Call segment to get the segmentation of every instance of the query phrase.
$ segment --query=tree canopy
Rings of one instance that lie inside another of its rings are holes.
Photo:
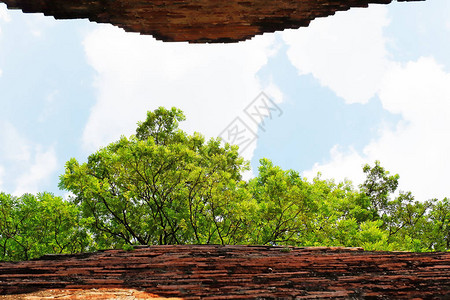
[[[364,165],[365,181],[357,189],[349,182],[336,183],[332,180],[321,179],[320,174],[310,182],[294,170],[283,170],[268,159],[261,159],[257,177],[244,181],[241,175],[250,165],[238,153],[238,147],[223,143],[218,139],[206,140],[199,132],[189,135],[177,127],[185,118],[181,110],[174,108],[169,110],[161,107],[147,114],[147,120],[139,123],[135,135],[121,138],[90,155],[84,164],[72,158],[66,164],[65,173],[60,176],[60,188],[71,192],[72,196],[65,200],[48,193],[18,197],[0,193],[0,260],[23,260],[35,258],[47,253],[72,253],[109,248],[128,248],[134,245],[181,244],[242,244],[316,246],[358,246],[370,250],[445,251],[450,250],[450,203],[448,199],[419,201],[409,192],[397,192],[399,176],[390,174],[377,160],[373,166]]]
[[[184,120],[184,116],[180,110],[159,108],[154,112],[149,112],[146,121],[139,124],[135,135],[128,138],[124,137],[89,156],[87,163],[81,164],[72,158],[66,165],[66,172],[61,178],[61,187],[70,191],[75,195],[73,202],[80,205],[84,217],[91,220],[92,232],[102,247],[119,246],[125,244],[155,244],[218,243],[226,235],[221,221],[233,206],[226,198],[236,200],[237,186],[241,178],[241,171],[248,167],[238,153],[238,147],[229,145],[221,146],[218,139],[205,140],[199,133],[189,135],[178,129],[178,121]]]
[[[0,193],[0,260],[26,260],[39,257],[45,254],[51,254],[76,253],[94,249],[91,238],[85,225],[85,221],[81,217],[77,206],[51,194],[47,193],[41,193],[35,196],[30,194],[25,194],[20,197],[15,197],[4,193]]]

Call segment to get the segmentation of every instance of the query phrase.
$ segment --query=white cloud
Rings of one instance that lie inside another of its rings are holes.
[[[149,36],[127,33],[112,26],[104,25],[89,34],[84,41],[85,49],[88,60],[98,73],[96,84],[98,91],[97,101],[91,112],[89,119],[84,131],[83,140],[85,149],[90,152],[116,139],[122,134],[127,135],[133,134],[138,121],[145,119],[146,111],[155,109],[160,106],[170,107],[175,106],[181,108],[185,113],[187,120],[181,127],[189,132],[198,131],[209,137],[216,137],[262,90],[256,74],[261,67],[266,64],[268,57],[276,52],[273,35],[262,35],[244,43],[226,44],[195,45],[184,43],[162,43]],[[253,150],[245,152],[253,153]]]
[[[445,73],[442,66],[438,65],[434,59],[429,57],[423,57],[415,62],[410,62],[404,66],[397,65],[388,72],[384,78],[379,95],[384,108],[393,113],[400,113],[406,121],[410,121],[426,129],[439,129],[443,124],[445,129],[449,129],[446,124],[450,107],[450,95],[449,74]],[[434,126],[438,128],[429,128]]]
[[[40,184],[46,181],[56,170],[58,166],[58,162],[54,148],[52,147],[44,151],[41,147],[37,146],[35,150],[34,160],[32,161],[32,165],[29,166],[27,171],[17,178],[16,185],[15,195],[20,195],[24,193],[34,193],[41,192],[40,188]]]
[[[393,113],[400,113],[405,121],[400,122],[395,130],[383,128],[378,139],[374,140],[365,147],[361,155],[353,151],[345,153],[336,148],[332,148],[330,161],[322,164],[316,164],[312,171],[304,173],[310,177],[319,170],[327,177],[343,179],[341,174],[345,174],[357,183],[361,183],[364,177],[360,169],[363,162],[372,164],[376,160],[380,160],[383,166],[392,173],[397,173],[401,176],[399,189],[406,190],[411,190],[418,200],[425,200],[436,197],[441,199],[450,196],[448,188],[448,171],[450,167],[450,124],[448,120],[450,116],[450,74],[445,72],[432,58],[422,58],[415,62],[411,62],[403,66],[398,65],[390,70],[386,75],[380,87],[379,95],[384,108]]]
[[[28,14],[25,22],[28,28],[29,33],[34,37],[38,39],[44,37],[48,29],[54,26],[59,22],[64,22],[60,20],[58,21],[56,20],[52,17],[46,16],[40,13],[36,13],[32,14]]]
[[[6,4],[0,3],[0,21],[9,22],[10,22],[11,19],[8,12]]]
[[[344,149],[336,145],[331,149],[329,161],[318,163],[303,175],[312,178],[320,171],[325,177],[343,180],[345,176],[358,184],[365,180],[361,165],[379,160],[386,169],[400,174],[400,189],[410,190],[421,200],[437,197],[441,198],[449,196],[446,170],[450,167],[450,142],[450,124],[447,120],[450,115],[450,76],[431,58],[422,58],[417,61],[402,65],[390,60],[390,56],[386,49],[386,39],[383,35],[383,30],[389,23],[386,6],[372,6],[368,9],[353,9],[348,12],[340,13],[333,17],[313,21],[308,29],[283,32],[283,38],[290,47],[288,51],[289,58],[300,74],[311,74],[324,86],[328,87],[348,103],[360,102],[364,103],[378,94],[384,109],[392,113],[401,114],[403,119],[394,130],[387,127],[380,128],[379,136],[368,144],[360,154],[352,148]]]
[[[282,35],[285,42],[289,45],[288,56],[293,65],[298,69],[299,74],[312,74],[322,85],[331,89],[348,103],[365,103],[374,96],[385,73],[390,64],[383,34],[383,28],[389,24],[386,6],[372,5],[368,8],[352,9],[346,12],[340,12],[333,16],[313,20],[309,27],[296,30],[286,30]]]
[[[282,92],[277,85],[274,84],[272,80],[265,88],[264,91],[271,100],[278,104],[283,102],[283,94]]]
[[[4,121],[0,121],[0,151],[1,157],[5,160],[19,162],[17,163],[28,162],[31,158],[31,147],[29,141],[22,137],[15,127],[10,122]]]
[[[315,163],[311,170],[305,171],[302,175],[310,179],[313,178],[320,172],[324,178],[334,179],[338,182],[348,179],[357,184],[361,183],[364,179],[364,175],[362,171],[362,167],[365,163],[365,161],[356,150],[351,147],[348,149],[340,149],[338,145],[334,145],[330,151],[330,160],[322,164],[319,163]]]
[[[50,177],[57,169],[57,160],[55,150],[53,146],[43,148],[42,145],[33,143],[25,137],[10,123],[6,121],[0,121],[0,162],[3,174],[8,174],[8,178],[2,177],[0,172],[0,183],[2,187],[17,195],[27,192],[32,193],[40,192],[41,185],[47,182]]]
[[[0,3],[0,21],[9,22],[10,20],[10,18],[7,9],[6,5],[2,3]],[[2,69],[0,69],[0,77],[2,77]],[[0,36],[2,33],[2,29],[0,26]]]
[[[4,167],[0,165],[0,193],[3,189],[3,179],[5,172],[5,171]]]
[[[45,102],[41,112],[38,117],[38,121],[40,122],[44,122],[48,117],[56,112],[55,104],[57,99],[59,95],[59,90],[55,90],[50,93],[48,93],[45,99]]]

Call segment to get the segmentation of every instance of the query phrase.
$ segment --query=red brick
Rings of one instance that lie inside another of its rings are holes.
[[[20,299],[20,293],[38,292],[43,289],[90,289],[97,288],[134,289],[144,293],[166,297],[179,297],[185,299],[253,299],[259,295],[263,297],[308,299],[333,297],[350,298],[361,297],[400,298],[407,299],[416,297],[439,298],[450,298],[450,253],[369,252],[358,249],[334,248],[294,248],[289,252],[283,252],[281,247],[194,245],[190,246],[153,246],[126,252],[114,250],[89,254],[65,256],[48,256],[41,260],[13,263],[0,263],[0,294],[14,294],[15,299]],[[89,295],[98,299],[108,299],[97,295]]]
[[[388,4],[393,0],[280,0],[276,1],[210,0],[120,0],[109,1],[77,0],[1,0],[10,8],[18,8],[25,12],[41,12],[59,19],[69,19],[84,18],[101,23],[110,23],[129,31],[152,35],[159,40],[168,41],[187,41],[195,43],[216,42],[235,42],[245,40],[261,33],[308,26],[313,19],[332,15],[338,11],[344,11],[354,7],[366,7],[372,3]],[[424,1],[422,0],[400,0],[404,1]]]

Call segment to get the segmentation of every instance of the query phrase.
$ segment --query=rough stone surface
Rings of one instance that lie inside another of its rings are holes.
[[[41,293],[49,290],[72,291],[89,290],[102,288],[114,290],[131,289],[145,293],[128,299],[142,299],[154,297],[177,297],[185,299],[302,299],[325,298],[358,299],[362,298],[385,299],[450,299],[450,253],[369,252],[358,248],[293,248],[254,246],[218,246],[162,246],[140,247],[132,251],[110,250],[90,254],[46,256],[38,260],[12,263],[8,262],[0,263],[0,294],[19,299],[26,293]],[[99,297],[91,299],[104,299]]]
[[[6,295],[0,295],[0,299],[11,300],[34,300],[55,299],[62,300],[60,299],[69,300],[107,300],[116,299],[124,300],[147,299],[157,300],[161,299],[170,300],[181,300],[181,298],[174,298],[160,297],[157,295],[134,289],[112,288],[100,288],[98,289],[52,289],[36,292],[26,294]]]
[[[255,0],[120,0],[0,0],[12,9],[20,9],[25,12],[40,12],[58,19],[66,19],[87,18],[92,21],[103,23],[109,23],[123,28],[128,31],[152,35],[156,38],[165,41],[187,41],[196,43],[215,42],[234,42],[244,40],[265,32],[272,32],[289,28],[297,28],[309,25],[310,21],[318,17],[325,17],[333,14],[337,11],[343,11],[355,7],[366,7],[370,4],[388,4],[393,0]],[[423,0],[396,0],[400,1],[425,1]]]

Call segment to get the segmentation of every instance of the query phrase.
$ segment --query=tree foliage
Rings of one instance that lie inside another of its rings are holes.
[[[234,203],[240,199],[237,189],[241,178],[240,172],[246,168],[245,162],[238,154],[236,146],[226,145],[222,147],[218,139],[212,139],[206,142],[203,136],[197,133],[189,135],[178,129],[178,121],[184,120],[184,116],[180,110],[159,108],[154,112],[149,112],[146,121],[139,124],[136,135],[129,138],[124,137],[89,156],[87,163],[81,164],[74,159],[68,162],[60,186],[76,195],[74,202],[80,205],[84,217],[91,219],[92,231],[101,247],[120,246],[124,244],[194,244],[225,242],[238,224],[228,224],[235,216],[230,216],[230,210],[238,214],[243,203]]]
[[[15,197],[4,193],[0,193],[0,260],[24,260],[36,258],[48,253],[75,253],[90,250],[91,241],[83,220],[81,218],[77,207],[70,203],[66,202],[61,198],[48,193],[42,193],[35,196],[30,194],[26,194],[20,197]]]
[[[69,160],[60,181],[60,188],[70,191],[73,195],[66,201],[47,193],[17,197],[0,193],[0,260],[21,260],[34,258],[46,253],[69,253],[108,248],[128,248],[135,245],[178,244],[240,244],[362,247],[367,250],[450,251],[450,203],[448,199],[419,201],[409,192],[397,192],[399,175],[391,175],[377,160],[373,166],[366,165],[362,168],[367,178],[357,189],[349,182],[336,183],[332,180],[321,179],[320,174],[310,182],[295,171],[282,169],[267,159],[261,159],[257,177],[242,181],[241,174],[249,165],[238,154],[238,147],[227,144],[223,145],[219,139],[206,140],[199,132],[190,135],[179,129],[179,123],[185,119],[182,112],[175,108],[168,110],[162,107],[147,114],[147,120],[139,123],[135,135],[123,137],[89,156],[86,163],[80,163],[75,159]]]
[[[301,178],[297,172],[291,171],[284,171],[280,168],[276,166],[268,159],[260,160],[259,175],[250,181],[247,187],[253,200],[256,204],[252,224],[253,226],[251,243],[256,244],[268,244],[272,245],[283,244],[298,244],[311,228],[311,214],[317,206],[307,194],[307,183]]]

